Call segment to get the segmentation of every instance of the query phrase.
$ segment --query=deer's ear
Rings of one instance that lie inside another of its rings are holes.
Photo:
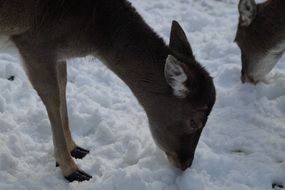
[[[240,16],[240,22],[241,26],[249,26],[255,18],[256,16],[257,6],[255,0],[240,0],[238,7]]]
[[[165,77],[168,84],[172,87],[173,93],[176,96],[180,98],[185,98],[189,91],[185,85],[185,83],[188,79],[188,77],[183,67],[181,62],[177,60],[174,56],[170,55],[169,55],[166,60],[164,74],[165,72]]]
[[[185,56],[190,57],[188,56],[194,57],[193,54],[192,49],[189,42],[188,41],[185,33],[182,28],[177,21],[172,21],[172,25],[171,30],[169,47],[174,51]]]

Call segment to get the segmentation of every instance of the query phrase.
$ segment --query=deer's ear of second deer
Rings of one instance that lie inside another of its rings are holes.
[[[238,45],[241,51],[241,59],[242,63],[241,78],[242,82],[250,82],[255,84],[260,81],[271,71],[283,54],[285,49],[285,0],[269,0],[263,3],[256,4],[255,0],[240,0],[238,8],[239,10],[239,21],[235,41]]]

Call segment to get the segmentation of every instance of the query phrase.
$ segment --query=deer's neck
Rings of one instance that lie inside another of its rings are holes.
[[[153,102],[157,97],[164,96],[169,93],[169,88],[164,77],[164,67],[167,56],[169,53],[168,47],[161,38],[156,35],[148,25],[144,23],[144,21],[139,18],[136,22],[132,21],[119,23],[118,28],[119,33],[113,33],[107,37],[108,41],[108,46],[102,48],[98,51],[98,55],[107,66],[125,82],[132,91],[142,105],[145,107]]]
[[[251,38],[255,41],[256,48],[262,48],[267,51],[273,51],[273,53],[280,53],[284,50],[285,32],[285,0],[272,0],[258,5],[258,9],[260,13],[256,17],[254,23],[248,29],[249,34]]]

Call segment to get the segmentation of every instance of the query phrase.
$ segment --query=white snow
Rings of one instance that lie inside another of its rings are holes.
[[[217,90],[217,101],[198,145],[194,162],[191,168],[182,173],[169,164],[163,153],[154,144],[148,128],[148,124],[145,114],[125,84],[95,58],[88,57],[69,61],[68,70],[68,83],[67,96],[70,125],[76,142],[81,146],[90,149],[91,153],[85,159],[76,161],[81,168],[93,176],[91,181],[80,183],[67,183],[62,176],[60,170],[55,167],[51,134],[46,112],[43,105],[28,81],[21,66],[19,58],[13,54],[0,54],[0,190],[47,190],[51,189],[62,190],[199,190],[270,190],[273,182],[277,182],[284,185],[285,177],[285,57],[280,61],[270,74],[271,82],[267,84],[249,85],[240,83],[240,53],[238,47],[233,43],[238,19],[237,0],[130,0],[151,26],[168,42],[170,27],[172,19],[179,21],[185,30],[197,58],[206,68],[214,78]],[[14,81],[6,80],[12,75],[16,76]]]

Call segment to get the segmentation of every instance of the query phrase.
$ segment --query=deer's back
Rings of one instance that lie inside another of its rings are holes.
[[[21,33],[27,30],[31,26],[32,18],[33,18],[38,6],[38,1],[36,0],[0,0],[0,34],[8,35],[12,35]]]
[[[95,51],[106,51],[116,46],[114,40],[118,44],[119,39],[124,43],[141,31],[147,33],[151,36],[155,36],[150,28],[146,25],[141,17],[130,4],[130,3],[125,0],[39,0],[33,13],[24,23],[28,23],[28,29],[22,36],[22,40],[26,42],[32,40],[38,45],[44,44],[46,46],[57,49],[61,58],[71,57],[89,54]]]

